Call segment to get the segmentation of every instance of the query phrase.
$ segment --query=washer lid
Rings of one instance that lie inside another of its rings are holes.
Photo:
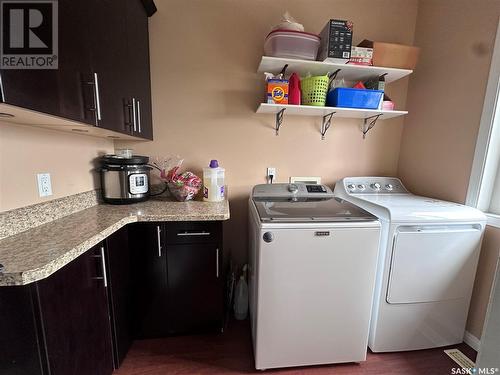
[[[366,211],[338,198],[254,198],[253,201],[256,207],[262,222],[317,222],[375,221],[378,219]]]
[[[362,201],[369,203],[361,206],[371,211],[369,204],[375,205],[386,209],[392,221],[405,222],[434,221],[483,221],[486,219],[483,213],[477,209],[460,204],[411,194],[406,194],[402,195],[362,195],[355,197]]]

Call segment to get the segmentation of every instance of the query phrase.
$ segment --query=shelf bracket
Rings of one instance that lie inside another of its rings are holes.
[[[363,127],[362,131],[363,135],[363,139],[367,138],[366,137],[366,135],[375,125],[380,116],[384,115],[383,114],[379,114],[377,115],[371,116],[364,119]]]
[[[331,125],[332,118],[333,116],[336,112],[333,112],[324,116],[323,117],[321,128],[321,140],[325,140],[325,136]]]
[[[283,122],[284,114],[286,108],[282,108],[279,112],[276,113],[276,125],[275,123],[276,137],[277,135],[278,137],[280,128]]]

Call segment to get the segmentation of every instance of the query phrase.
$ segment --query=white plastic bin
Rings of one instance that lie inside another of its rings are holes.
[[[264,45],[264,52],[266,56],[301,59],[306,60],[316,60],[317,55],[320,44],[320,37],[317,35],[305,32],[289,30],[275,30],[267,35]]]

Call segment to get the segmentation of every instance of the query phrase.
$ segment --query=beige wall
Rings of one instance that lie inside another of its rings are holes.
[[[109,140],[42,129],[4,123],[0,123],[0,211],[3,211],[90,190],[100,186],[94,175],[92,161],[98,154],[113,151],[113,142]],[[39,199],[37,187],[36,173],[47,172],[51,174],[53,196]]]
[[[461,202],[465,200],[484,98],[496,29],[500,12],[500,2],[495,0],[420,0],[414,43],[422,48],[418,66],[410,81],[407,106],[409,113],[406,119],[402,139],[398,173],[408,187],[416,193]]]
[[[247,199],[253,185],[265,182],[266,167],[273,166],[277,168],[278,181],[285,182],[290,175],[322,176],[325,183],[332,185],[337,179],[346,175],[396,175],[403,119],[395,119],[379,123],[363,142],[359,128],[360,120],[336,120],[325,141],[320,141],[320,119],[307,117],[286,117],[280,135],[274,136],[274,117],[270,115],[258,115],[254,113],[258,103],[264,98],[262,76],[255,73],[262,54],[263,42],[272,25],[279,21],[282,13],[287,10],[305,25],[306,31],[319,32],[330,17],[353,19],[355,42],[365,38],[412,44],[417,11],[417,1],[411,0],[394,2],[389,0],[327,1],[245,1],[241,0],[191,1],[157,1],[158,11],[150,20],[150,36],[154,133],[155,142],[131,145],[138,153],[163,156],[179,154],[186,160],[186,167],[198,172],[213,158],[218,159],[227,171],[232,218],[226,225],[226,246],[240,262],[246,260]],[[405,107],[407,79],[391,85],[390,92],[401,109]]]
[[[496,29],[500,12],[500,2],[487,0],[474,1],[458,0],[420,0],[415,35],[415,45],[422,47],[419,65],[410,80],[407,105],[409,113],[405,122],[401,145],[398,174],[412,191],[421,194],[463,203],[466,196],[489,70]],[[488,228],[485,237],[476,279],[467,328],[475,337],[480,337],[500,243],[500,230]]]

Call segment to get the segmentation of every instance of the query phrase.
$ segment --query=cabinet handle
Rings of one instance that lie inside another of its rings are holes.
[[[124,106],[126,110],[126,113],[128,116],[129,117],[124,120],[125,127],[129,127],[130,129],[128,130],[132,130],[133,122],[132,105],[128,99],[124,99]]]
[[[134,98],[132,98],[132,109],[133,115],[132,113],[133,121],[133,129],[135,133],[137,131],[136,112],[136,99]]]
[[[141,133],[141,117],[140,106],[140,102],[141,101],[137,100],[137,116],[138,128],[138,132]]]
[[[162,256],[161,241],[161,231],[160,226],[157,226],[157,237],[158,253],[158,257],[160,257]]]
[[[106,269],[105,252],[104,246],[101,246],[101,257],[103,272],[103,277],[104,287],[107,288],[108,286],[107,273]]]
[[[216,278],[219,278],[219,250],[217,247],[216,252]]]
[[[204,232],[181,232],[177,233],[177,236],[210,236],[211,234],[210,232],[206,232],[202,231]]]
[[[98,74],[96,73],[94,73],[94,83],[96,106],[97,119],[100,120],[101,120],[101,116],[100,97],[99,91]]]

